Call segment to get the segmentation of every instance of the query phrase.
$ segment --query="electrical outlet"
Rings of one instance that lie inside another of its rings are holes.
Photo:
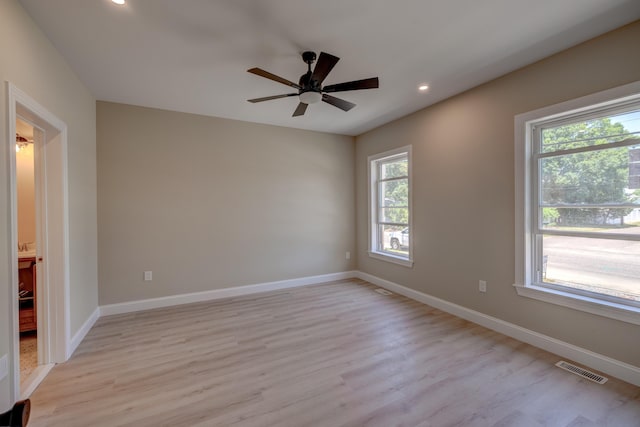
[[[144,281],[152,281],[152,271],[145,271],[144,274]]]
[[[351,255],[349,251],[347,251],[346,254],[346,258],[348,261],[351,257]]]
[[[483,280],[480,280],[479,283],[479,292],[486,293],[487,291],[487,282]]]

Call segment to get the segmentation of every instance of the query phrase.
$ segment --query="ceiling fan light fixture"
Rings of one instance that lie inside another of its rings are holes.
[[[299,94],[299,98],[300,102],[307,104],[314,104],[319,102],[322,100],[322,96],[320,92],[312,91],[306,91]]]

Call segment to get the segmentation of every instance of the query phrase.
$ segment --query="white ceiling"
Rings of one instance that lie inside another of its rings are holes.
[[[110,101],[261,123],[351,135],[357,135],[554,53],[640,18],[640,0],[230,0],[127,0],[126,6],[116,6],[109,0],[20,0],[23,5],[98,100]],[[324,82],[328,84],[379,76],[381,88],[334,94],[359,105],[347,113],[324,103],[310,105],[304,117],[290,117],[299,101],[294,97],[253,104],[246,99],[292,92],[290,87],[247,73],[247,68],[258,67],[296,82],[307,69],[299,56],[303,50],[324,51],[342,58]],[[427,82],[431,88],[425,93],[418,93],[417,85]]]

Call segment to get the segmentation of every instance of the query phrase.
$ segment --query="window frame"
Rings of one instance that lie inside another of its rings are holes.
[[[368,255],[372,258],[397,264],[411,268],[413,265],[413,248],[414,242],[412,204],[412,146],[408,145],[402,147],[368,156],[367,161],[368,191]],[[383,224],[378,218],[380,210],[379,202],[380,198],[378,193],[379,175],[379,165],[381,161],[395,157],[402,157],[407,156],[408,204],[409,215],[408,224],[400,224],[409,228],[409,244],[407,257],[392,254],[378,249],[378,230],[380,225]]]
[[[515,118],[515,217],[515,289],[519,295],[631,323],[640,325],[640,305],[617,298],[547,283],[542,284],[536,273],[543,270],[540,264],[542,257],[538,256],[542,246],[537,240],[538,232],[551,233],[539,228],[538,207],[539,194],[538,183],[539,166],[537,153],[533,145],[537,143],[536,134],[543,127],[560,125],[595,116],[601,116],[605,110],[620,109],[640,101],[640,81],[518,115]],[[591,234],[584,236],[579,233],[566,232],[577,237],[597,237]],[[598,233],[597,238],[606,238],[605,233]]]

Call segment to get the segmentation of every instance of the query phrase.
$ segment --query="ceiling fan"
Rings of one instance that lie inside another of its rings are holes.
[[[304,115],[309,104],[313,104],[322,101],[346,111],[351,109],[357,105],[336,97],[327,94],[331,93],[355,90],[379,88],[378,77],[335,84],[322,87],[322,83],[340,58],[321,51],[313,72],[310,65],[316,61],[316,54],[311,51],[304,51],[301,58],[308,66],[308,71],[301,76],[298,84],[258,68],[252,68],[246,71],[289,86],[299,90],[299,92],[252,99],[247,100],[254,103],[283,98],[294,96],[298,96],[300,101],[292,116],[294,117]]]

